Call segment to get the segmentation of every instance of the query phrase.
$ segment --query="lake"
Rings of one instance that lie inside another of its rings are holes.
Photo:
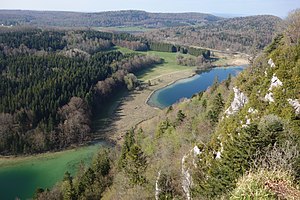
[[[45,188],[52,188],[57,181],[61,181],[65,172],[69,171],[73,176],[76,172],[80,163],[82,162],[86,165],[90,164],[93,157],[100,147],[106,144],[98,143],[90,146],[60,152],[43,154],[35,156],[12,159],[8,160],[4,158],[0,158],[0,199],[9,200],[13,200],[17,197],[23,199],[27,199],[31,198],[38,187]]]
[[[170,85],[156,91],[152,94],[147,102],[151,106],[157,107],[162,109],[171,105],[177,102],[183,98],[190,98],[194,94],[199,92],[204,91],[210,86],[212,85],[217,76],[219,81],[220,82],[228,78],[229,74],[235,76],[246,67],[241,66],[236,67],[218,67],[195,75],[189,78],[183,79],[176,82]]]
[[[101,147],[111,147],[111,144],[104,141],[101,141],[89,146],[75,148],[77,149],[67,150],[55,153],[49,153],[37,155],[35,156],[14,158],[10,159],[0,158],[0,200],[13,200],[17,197],[21,199],[30,199],[37,188],[51,188],[64,177],[64,173],[67,171],[74,175],[75,175],[81,162],[88,166],[91,162],[94,155],[98,152]],[[122,97],[126,95],[126,91],[123,90],[113,96],[112,101],[101,105],[105,108],[97,111],[93,120],[92,127],[95,137],[97,137],[97,131],[107,125],[107,118],[114,113],[112,113],[120,102]]]

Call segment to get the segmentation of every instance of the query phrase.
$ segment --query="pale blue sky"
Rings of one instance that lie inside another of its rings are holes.
[[[246,15],[263,14],[271,14],[283,17],[287,15],[289,11],[300,7],[300,0],[0,0],[0,9],[47,10],[73,11],[94,12],[113,10],[126,10],[130,9],[139,10],[143,10],[153,12],[192,12],[215,13],[219,13],[242,14]]]

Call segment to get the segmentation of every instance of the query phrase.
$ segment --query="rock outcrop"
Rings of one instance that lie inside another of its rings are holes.
[[[158,200],[159,200],[159,195],[161,191],[161,189],[159,187],[159,181],[161,173],[161,170],[160,172],[159,170],[158,175],[155,182],[155,199]]]
[[[288,99],[289,104],[294,108],[296,114],[299,115],[300,115],[300,104],[298,100],[297,99],[293,100],[294,99]]]
[[[221,159],[221,155],[224,149],[223,147],[223,143],[221,141],[220,146],[221,147],[220,151],[216,152],[215,160],[216,159]]]
[[[197,166],[195,163],[195,157],[200,154],[201,154],[201,150],[197,147],[199,146],[196,146],[186,154],[183,156],[182,161],[182,187],[186,196],[186,199],[190,200],[191,198],[190,189],[192,185],[192,178],[190,172],[190,168],[188,164],[188,158],[192,157],[192,163],[194,167],[198,167]]]
[[[275,68],[276,67],[275,64],[271,58],[268,60],[268,64],[269,64],[271,68]]]
[[[279,87],[283,86],[283,84],[275,74],[274,74],[271,80],[271,84],[268,90],[270,92],[265,95],[265,100],[269,102],[275,102],[275,99],[274,99],[272,90],[277,87]]]
[[[233,88],[234,92],[234,99],[229,108],[225,111],[225,115],[229,116],[230,115],[234,114],[239,111],[243,106],[244,108],[244,105],[248,103],[248,99],[247,96],[236,87]]]

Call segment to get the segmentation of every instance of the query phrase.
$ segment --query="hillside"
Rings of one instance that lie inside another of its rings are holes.
[[[196,94],[191,98],[162,111],[158,116],[140,124],[125,135],[121,150],[116,148],[107,152],[100,152],[92,166],[79,172],[77,176],[72,177],[67,173],[62,182],[50,191],[39,190],[37,199],[53,198],[60,199],[153,199],[288,199],[299,199],[300,195],[299,185],[300,179],[300,148],[300,51],[299,22],[300,14],[298,10],[289,17],[285,31],[276,37],[273,41],[254,61],[251,65],[235,79],[229,78],[222,83],[215,82],[207,91]]]
[[[194,26],[176,27],[157,30],[147,32],[141,35],[147,38],[156,41],[160,41],[179,44],[190,45],[215,49],[226,51],[236,51],[249,53],[253,53],[261,50],[272,41],[279,24],[282,20],[278,17],[267,15],[262,15],[258,16],[242,17],[219,20],[212,23],[208,23]]]
[[[125,26],[142,26],[146,28],[156,28],[189,25],[199,24],[203,22],[208,22],[220,20],[221,18],[210,14],[194,13],[150,13],[143,11],[127,10],[129,11],[113,11],[94,13],[67,12],[61,11],[34,11],[12,10],[0,10],[0,24],[3,24],[7,26],[14,25],[27,25],[47,27],[47,26],[68,27],[102,27]]]
[[[133,149],[139,146],[147,161],[147,167],[140,175],[146,179],[143,188],[131,182],[134,175],[127,175],[128,163],[125,159],[125,165],[118,176],[109,194],[116,198],[124,195],[126,199],[136,199],[141,196],[145,199],[154,195],[157,199],[179,198],[194,199],[239,199],[248,198],[275,199],[283,196],[288,199],[297,199],[299,195],[299,157],[300,134],[299,113],[300,70],[299,60],[300,50],[299,37],[295,40],[296,33],[291,33],[292,28],[285,31],[285,37],[278,36],[274,41],[263,53],[258,56],[252,65],[233,81],[229,79],[223,83],[213,85],[209,90],[166,110],[158,117],[139,126],[135,134],[135,140],[131,143]],[[132,151],[125,145],[131,144],[125,140],[122,153],[129,149],[127,156],[120,157],[130,159]],[[122,187],[122,185],[132,183],[132,187]],[[127,192],[122,193],[120,189]],[[279,184],[278,189],[275,184]]]

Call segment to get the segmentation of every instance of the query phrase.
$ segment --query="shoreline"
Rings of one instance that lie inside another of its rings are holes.
[[[116,146],[120,144],[118,139],[117,141],[116,138],[111,136],[112,131],[109,130],[108,133],[101,134],[101,137],[99,137],[94,140],[88,141],[84,144],[71,146],[65,149],[61,149],[39,153],[34,154],[22,155],[0,155],[0,168],[2,163],[3,162],[13,160],[23,160],[38,159],[58,155],[62,153],[66,153],[70,151],[76,151],[79,149],[88,147],[92,145],[96,145],[99,143],[104,143],[110,146]],[[177,71],[173,73],[169,74],[164,74],[158,77],[151,79],[151,81],[158,81],[155,85],[146,88],[141,91],[141,93],[146,93],[150,88],[151,94],[157,90],[168,86],[179,80],[187,78],[195,75],[194,68],[182,71]],[[180,78],[169,82],[168,79],[161,82],[158,79],[168,76],[172,77],[172,75],[176,75],[183,72],[190,72],[188,76],[183,76]],[[122,97],[118,105],[113,112],[112,116],[107,118],[109,119],[114,118],[115,113],[119,108],[123,104],[129,100],[125,97]],[[150,119],[155,116],[145,117],[131,127],[136,127],[141,123]],[[146,102],[150,95],[146,99],[143,104],[157,111],[161,111],[161,109],[148,105]],[[125,130],[121,130],[123,134],[130,129],[130,127]],[[129,92],[128,96],[137,91],[133,91]],[[139,98],[138,94],[135,98]],[[105,132],[106,128],[105,130],[100,132]]]
[[[192,74],[187,77],[183,77],[176,80],[174,80],[168,84],[163,86],[163,87],[153,90],[149,95],[144,103],[156,109],[160,110],[164,110],[166,108],[161,108],[154,105],[149,104],[149,101],[153,94],[156,92],[165,88],[182,80],[191,78],[198,74],[200,74],[204,72],[209,71],[216,68],[223,68],[240,67],[247,67],[248,64],[243,64],[245,65],[235,65],[217,66],[213,66],[206,69],[200,69],[198,72],[198,69],[195,69],[195,70]]]
[[[196,67],[192,67],[189,69],[160,75],[149,80],[154,83],[154,85],[148,86],[140,91],[136,90],[129,92],[128,96],[122,97],[118,105],[113,112],[113,113],[110,117],[106,118],[112,122],[105,128],[93,133],[96,134],[100,134],[100,137],[98,137],[94,140],[89,141],[84,144],[76,146],[72,146],[66,149],[62,149],[35,154],[25,155],[10,155],[6,156],[4,155],[0,156],[0,168],[1,166],[1,161],[7,161],[17,159],[37,159],[50,156],[54,156],[58,154],[63,153],[70,151],[76,151],[79,149],[91,146],[100,143],[104,143],[110,146],[117,146],[121,144],[124,136],[127,131],[138,126],[139,124],[152,118],[156,116],[157,112],[161,112],[163,109],[148,104],[148,102],[151,97],[155,92],[171,85],[181,80],[193,77],[198,73]],[[208,70],[218,67],[227,67],[246,66],[249,64],[241,64],[237,65],[232,65],[214,66],[203,71]],[[134,120],[126,119],[131,117],[133,115]]]
[[[0,156],[0,168],[1,166],[1,161],[8,161],[14,159],[31,159],[50,156],[52,155],[54,156],[60,153],[76,150],[100,143],[104,143],[110,146],[115,146],[119,145],[123,138],[124,134],[132,128],[136,127],[141,123],[150,119],[156,116],[157,112],[163,111],[164,109],[148,104],[148,102],[152,95],[157,91],[167,87],[181,80],[191,78],[197,74],[195,66],[190,69],[181,71],[177,71],[172,73],[166,74],[161,75],[150,80],[156,82],[156,85],[148,86],[141,91],[138,92],[141,92],[134,97],[138,99],[145,94],[148,96],[144,99],[142,106],[149,107],[150,109],[155,111],[155,115],[151,112],[144,116],[139,118],[137,122],[131,126],[129,125],[119,130],[114,129],[114,130],[105,129],[100,132],[101,136],[84,144],[69,147],[69,148],[50,151],[35,154],[23,155],[14,155]],[[130,104],[132,100],[128,100],[126,97],[122,97],[118,105],[113,112],[112,116],[108,117],[108,119],[113,120],[115,119],[115,112],[121,109],[119,108],[125,105],[124,103]],[[130,108],[127,112],[129,116],[131,112],[135,112]],[[209,70],[220,66],[215,66],[205,70]],[[133,95],[131,94],[137,91],[131,91],[128,95]],[[221,66],[227,68],[232,66]],[[160,79],[165,77],[168,77],[162,80]],[[231,67],[236,67],[235,65]],[[117,136],[113,136],[116,134]]]
[[[154,93],[167,87],[173,84],[174,84],[179,81],[182,80],[190,78],[198,74],[194,71],[195,72],[191,72],[193,73],[187,77],[183,77],[179,79],[175,80],[172,81],[160,88],[153,90],[149,95],[145,101],[145,105],[146,104],[154,108],[161,110],[164,110],[160,108],[155,106],[151,105],[148,103],[151,97]]]
[[[195,75],[196,68],[191,67],[191,69],[180,71],[170,73],[161,75],[149,80],[155,85],[148,86],[141,90],[137,90],[130,92],[128,96],[123,98],[120,102],[120,105],[116,109],[114,115],[108,118],[112,121],[109,127],[101,131],[99,131],[103,139],[107,139],[116,143],[114,144],[121,144],[121,143],[126,132],[132,128],[136,127],[137,125],[154,117],[158,114],[157,113],[162,111],[161,109],[148,105],[147,102],[152,94],[156,91],[160,89],[168,86],[179,80],[191,77]]]
[[[96,145],[102,146],[103,145],[105,146],[106,144],[99,142],[100,143],[91,144],[87,144],[79,146],[67,148],[68,149],[53,151],[49,151],[41,153],[24,155],[14,155],[4,156],[0,156],[0,169],[4,169],[3,168],[12,166],[20,164],[22,162],[24,162],[31,161],[31,162],[44,159],[48,160],[49,159],[53,159],[55,158],[71,152],[75,152],[81,150],[81,149],[90,147]]]

